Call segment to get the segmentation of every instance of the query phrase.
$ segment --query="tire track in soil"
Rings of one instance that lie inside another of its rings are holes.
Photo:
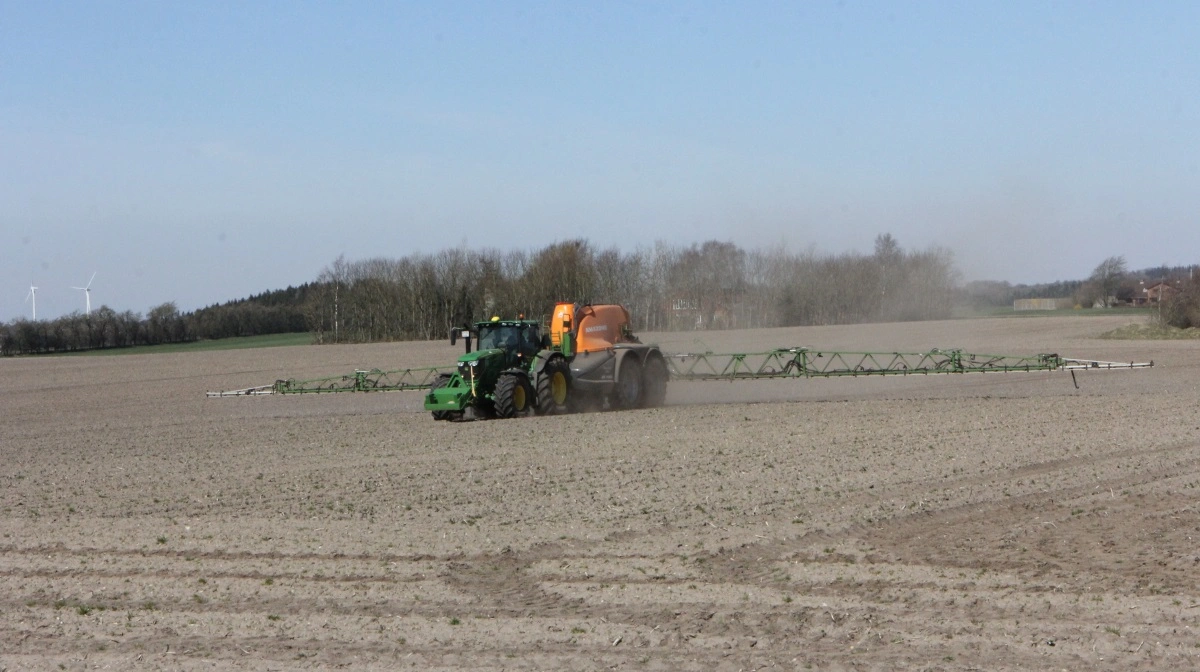
[[[314,514],[291,488],[264,499],[252,491],[211,504],[194,499],[153,506],[138,501],[83,509],[82,519],[96,525],[98,548],[0,545],[0,586],[20,588],[7,593],[0,649],[14,669],[68,664],[101,667],[265,669],[349,666],[361,669],[460,667],[504,669],[749,669],[769,664],[793,670],[807,660],[831,669],[1046,669],[1089,669],[1144,666],[1155,641],[1178,642],[1162,612],[1141,617],[1141,610],[1169,603],[1171,595],[1137,601],[1138,617],[1110,596],[1125,575],[1116,570],[1103,604],[1052,602],[1069,586],[1050,564],[1058,546],[1028,544],[1039,561],[1011,559],[980,578],[972,574],[988,545],[954,548],[951,541],[928,539],[928,529],[970,533],[996,523],[995,541],[1038,514],[1063,526],[1071,508],[1090,508],[1110,495],[1089,490],[1100,486],[1149,494],[1152,527],[1165,529],[1182,504],[1153,494],[1188,477],[1191,445],[1038,462],[1030,451],[1014,452],[1018,469],[877,483],[871,491],[843,489],[836,499],[777,499],[769,492],[734,501],[771,524],[763,538],[746,531],[737,512],[710,516],[723,530],[664,516],[664,526],[646,528],[623,512],[579,525],[594,540],[533,544],[510,534],[521,547],[508,553],[486,552],[469,534],[465,553],[424,554],[143,550],[106,532],[114,513],[143,518],[200,513],[231,538],[248,524],[237,518],[254,509],[286,510],[272,525],[295,528]],[[277,441],[267,437],[292,415],[345,415],[355,405],[330,402],[193,409],[197,416],[243,415],[235,429],[257,435],[260,449]],[[341,535],[435,524],[440,520],[381,516],[380,524],[343,526]],[[190,598],[197,577],[233,584],[230,599],[198,602]],[[307,458],[296,470],[322,474],[346,468],[346,455],[327,451]],[[452,462],[438,462],[424,472],[453,493],[463,474]],[[74,600],[93,594],[107,608],[80,615],[71,601],[54,610],[54,585]],[[775,525],[796,502],[815,510],[808,530]],[[962,432],[983,432],[1002,426],[1006,403],[968,406],[993,416]],[[296,532],[279,540],[237,540],[241,548],[306,548]],[[210,449],[216,425],[176,443],[200,456]],[[345,434],[366,444],[391,441],[393,428]],[[125,401],[133,416],[164,408],[161,399]],[[616,493],[653,480],[589,480]],[[154,444],[156,439],[109,431],[109,443]],[[1103,450],[1117,443],[1101,422],[1088,430]],[[362,459],[362,469],[397,460],[378,448]],[[164,593],[153,611],[138,608],[138,595]],[[933,409],[919,389],[906,394],[922,413]],[[217,493],[238,477],[203,464],[218,476]],[[903,422],[905,400],[889,397],[897,407],[884,409]],[[939,425],[946,446],[961,445],[959,435]],[[672,420],[686,410],[668,408],[652,423]],[[1131,515],[1138,503],[1131,498],[1111,515]],[[977,391],[958,388],[944,393],[975,400]],[[1067,397],[1050,385],[1030,395]],[[642,577],[639,566],[664,565],[663,571]],[[196,495],[201,486],[179,482],[180,493]],[[728,447],[741,440],[714,436],[712,445]],[[126,608],[138,627],[122,632]],[[1045,421],[1052,440],[1069,436]],[[1007,450],[1003,442],[979,442],[984,449]],[[633,520],[634,531],[604,534]],[[633,455],[640,432],[626,432]],[[292,569],[310,563],[321,576]],[[1121,635],[1102,632],[1097,624],[1111,624]],[[863,466],[884,468],[865,453]],[[268,577],[277,581],[271,591],[259,589]],[[57,438],[42,434],[45,446],[58,446]],[[899,505],[924,499],[918,511]],[[1101,478],[1082,476],[1094,464]],[[404,492],[400,485],[371,496]],[[128,578],[131,597],[119,597]],[[1043,475],[1055,492],[1042,492]],[[314,444],[334,443],[322,433]],[[353,482],[335,483],[347,493]],[[1103,522],[1090,512],[1084,522]],[[634,415],[613,417],[633,424]]]
[[[1139,473],[1136,477],[1125,476],[1047,491],[1036,491],[995,500],[968,503],[941,508],[926,508],[871,524],[851,523],[838,530],[822,530],[782,539],[773,539],[715,554],[709,566],[711,574],[738,579],[743,583],[770,582],[774,571],[762,563],[768,559],[783,559],[806,548],[834,546],[855,541],[881,543],[888,540],[894,545],[904,545],[930,528],[956,528],[977,520],[985,520],[990,527],[997,527],[998,513],[1016,510],[1033,511],[1052,511],[1050,504],[1084,498],[1113,493],[1118,488],[1127,490],[1182,476],[1176,465]],[[1078,470],[1083,466],[1152,455],[1167,455],[1200,448],[1200,443],[1182,442],[1175,445],[1145,449],[1132,448],[1103,454],[1056,460],[1025,466],[1011,472],[947,480],[937,484],[937,491],[959,490],[972,486],[992,485],[989,491],[994,491],[998,481],[1026,479],[1032,476]],[[911,483],[874,489],[870,495],[843,498],[847,508],[874,501],[893,499],[897,493],[911,493]],[[843,562],[849,558],[842,556],[836,559]]]
[[[438,578],[476,598],[464,615],[462,604],[403,605],[404,613],[438,619],[453,614],[511,622],[518,625],[533,617],[566,617],[601,620],[617,627],[652,628],[653,637],[640,634],[624,641],[641,653],[608,651],[609,644],[587,646],[540,643],[540,660],[578,661],[581,651],[592,651],[615,664],[625,665],[650,659],[677,660],[678,654],[698,655],[705,650],[726,660],[764,664],[820,652],[826,661],[851,660],[845,647],[880,647],[886,642],[931,636],[929,632],[914,633],[903,625],[904,611],[914,608],[941,608],[953,621],[985,621],[982,610],[970,608],[952,610],[929,597],[889,607],[868,598],[878,587],[863,586],[847,589],[855,603],[831,607],[750,605],[735,609],[726,605],[650,605],[646,608],[617,604],[601,607],[589,602],[548,594],[542,587],[544,580],[527,575],[534,563],[585,558],[629,560],[618,553],[587,553],[612,544],[600,542],[577,544],[570,552],[560,544],[537,545],[530,552],[410,558],[411,562],[444,563]],[[272,638],[189,638],[162,633],[154,637],[92,645],[92,653],[115,655],[142,653],[150,643],[165,644],[177,652],[202,651],[205,659],[236,661],[248,651],[278,661],[302,655],[305,663],[335,663],[350,656],[390,658],[398,652],[395,644],[300,639],[285,645]],[[813,564],[837,564],[798,556],[796,548],[843,541],[866,528],[850,528],[841,533],[815,533],[705,554],[705,583],[730,587],[768,583],[798,592],[817,584],[791,581],[770,566],[772,560],[787,558]],[[279,612],[301,617],[334,614],[384,618],[401,609],[360,603],[314,607],[301,600],[260,600],[241,608],[224,605],[180,605],[181,615]],[[988,507],[976,505],[939,512],[911,514],[895,522],[899,527],[983,511]],[[404,646],[403,651],[431,663],[446,662],[446,646]],[[77,653],[79,648],[54,637],[57,647],[45,640],[31,639],[30,651]],[[471,660],[506,660],[503,653],[481,644],[459,648],[471,652]],[[752,652],[758,641],[785,640],[794,645],[771,647],[772,655],[754,659]],[[350,557],[307,553],[296,556],[320,558],[336,565]],[[1039,626],[1046,627],[1063,616],[1053,612]],[[233,554],[227,556],[287,557],[283,554]],[[948,626],[938,636],[953,633],[965,637],[956,627]],[[380,561],[377,556],[359,555],[353,559]],[[162,553],[170,559],[183,560],[180,553]],[[114,609],[132,608],[135,604],[115,604]],[[1029,500],[1045,497],[1044,493],[1026,496]],[[143,554],[129,550],[124,556],[135,557]],[[1008,661],[1014,660],[1014,652],[1005,650]],[[658,583],[650,579],[625,583]],[[922,656],[920,646],[909,655]],[[164,603],[159,610],[175,609]]]
[[[802,566],[844,567],[850,575],[863,573],[853,566],[862,561],[871,566],[884,561],[879,556],[888,553],[899,556],[892,562],[913,563],[932,567],[978,569],[979,562],[965,561],[946,555],[937,555],[939,548],[920,542],[929,529],[962,529],[972,525],[993,529],[1013,512],[1062,510],[1062,502],[1103,496],[1118,487],[1128,490],[1180,477],[1178,464],[1138,473],[1135,477],[1119,477],[1048,491],[1040,491],[1007,498],[920,511],[870,525],[852,524],[840,530],[825,530],[783,539],[773,539],[711,554],[704,568],[711,584],[768,585],[797,594],[817,587],[827,594],[844,594],[861,597],[878,593],[880,588],[855,579],[843,591],[832,591],[829,584],[793,581],[778,569],[778,561],[798,562]],[[948,490],[971,484],[988,484],[994,487],[997,481],[1016,480],[1036,475],[1078,471],[1082,466],[1146,456],[1179,454],[1198,447],[1192,441],[1165,447],[1119,450],[1100,455],[1056,460],[1023,467],[1006,474],[962,479],[938,484],[939,489]],[[1042,577],[1033,584],[1023,584],[1018,590],[1030,592],[1061,590],[1061,568],[1042,561],[1030,575],[1030,561],[988,559],[981,565],[989,570],[1016,570],[1025,581]],[[881,603],[864,599],[855,617],[870,623],[891,612],[895,623],[903,614]],[[856,557],[842,553],[823,556],[815,548],[854,545],[882,546],[885,550]],[[977,597],[960,622],[982,622],[991,608]],[[1049,631],[1059,622],[1071,622],[1069,609],[1050,615],[1043,623]],[[1075,581],[1096,579],[1072,570],[1068,578]],[[768,624],[760,615],[752,630],[760,634]],[[937,607],[935,598],[922,598],[927,607]],[[963,584],[976,593],[982,593],[972,581]],[[835,626],[838,620],[833,610],[825,611]],[[905,634],[904,627],[890,635]],[[886,496],[886,490],[871,497]],[[899,590],[891,580],[893,592]],[[907,603],[902,611],[913,607]]]
[[[461,554],[396,556],[301,553],[191,552],[108,549],[66,549],[61,547],[1,548],[0,553],[34,556],[56,553],[92,558],[109,555],[137,558],[152,556],[182,561],[192,558],[235,560],[312,560],[336,566],[346,561],[441,564],[438,578],[475,599],[472,609],[476,615],[517,619],[534,616],[563,615],[654,627],[669,623],[669,632],[685,642],[701,636],[767,636],[780,633],[796,634],[805,624],[827,614],[833,627],[839,625],[839,616],[831,609],[819,614],[813,607],[802,607],[781,615],[759,607],[736,610],[665,604],[647,611],[614,604],[604,608],[577,598],[566,598],[544,590],[545,577],[527,576],[534,563],[584,558],[629,560],[630,555],[585,552],[612,545],[613,541],[587,543],[575,542],[569,554],[561,544],[537,545],[528,551],[468,556]],[[914,531],[934,526],[954,526],[977,518],[990,518],[996,509],[1032,508],[1057,499],[1090,496],[1097,486],[1091,484],[1051,493],[1029,493],[1005,502],[984,502],[906,515],[875,526],[852,525],[839,532],[823,531],[702,554],[701,572],[707,577],[702,583],[728,587],[769,585],[784,591],[800,592],[806,586],[793,581],[774,564],[784,559],[817,566],[844,563],[847,557],[839,554],[826,559],[813,554],[803,555],[803,549],[872,538],[912,539]],[[1028,466],[1009,474],[1009,478],[1062,471],[1097,461],[1120,459],[1133,455],[1170,452],[1195,446],[1189,445],[1143,451],[1120,451],[1088,458],[1060,460]],[[175,579],[193,576],[195,572],[69,570],[65,575],[122,578],[150,577]],[[313,583],[398,582],[396,576],[355,575],[294,578]],[[409,604],[405,612],[434,617],[461,612],[462,604],[431,604],[415,609]],[[372,616],[387,616],[388,608],[365,608],[360,604],[342,609],[327,604],[319,613],[360,613]],[[295,614],[297,605],[286,601],[259,600],[257,607],[245,611],[285,611]],[[1177,475],[1173,470],[1144,474],[1136,481],[1121,479],[1124,487]],[[242,573],[205,573],[208,577],[260,579],[267,575],[260,572]],[[938,486],[949,489],[962,483],[995,482],[996,476],[952,481]],[[243,611],[227,607],[188,605],[188,611]],[[653,529],[642,533],[623,533],[617,543],[663,532]],[[880,619],[880,609],[869,609],[857,617],[865,623]],[[663,581],[623,578],[622,584],[662,585]],[[20,573],[24,576],[61,576],[54,571]],[[134,603],[115,603],[117,609],[135,607]],[[571,583],[596,584],[601,582],[575,579]],[[713,620],[718,613],[731,618]]]

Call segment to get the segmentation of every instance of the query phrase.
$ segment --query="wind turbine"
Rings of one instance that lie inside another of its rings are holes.
[[[72,289],[80,290],[85,292],[86,304],[86,315],[90,317],[90,287],[95,278],[96,272],[94,272],[89,281],[85,287],[72,287]]]
[[[36,322],[36,292],[38,288],[31,284],[30,291],[25,300],[28,302],[32,300],[32,319]]]

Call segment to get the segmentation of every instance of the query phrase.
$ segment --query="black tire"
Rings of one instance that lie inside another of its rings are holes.
[[[448,384],[451,378],[451,374],[439,374],[431,385],[431,391],[444,387]],[[432,411],[432,418],[437,421],[448,420],[452,417],[453,411]]]
[[[550,415],[566,413],[568,409],[568,402],[570,398],[570,369],[564,358],[556,356],[549,360],[538,377],[537,386],[537,412],[542,415]]]
[[[497,418],[510,418],[528,415],[533,410],[533,392],[526,377],[519,374],[510,373],[501,375],[496,385],[494,396],[494,410]]]
[[[635,354],[631,353],[622,360],[618,372],[617,382],[614,391],[614,406],[623,409],[636,408],[640,402],[643,390],[642,381],[642,367]]]
[[[660,407],[665,401],[669,378],[669,371],[665,362],[661,357],[651,356],[647,361],[643,371],[642,397],[640,405],[644,408]]]

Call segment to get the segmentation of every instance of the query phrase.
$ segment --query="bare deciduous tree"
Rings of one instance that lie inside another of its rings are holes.
[[[1126,263],[1124,256],[1112,256],[1100,263],[1093,271],[1089,279],[1098,295],[1097,300],[1103,305],[1107,307],[1111,305],[1117,289],[1127,272]]]

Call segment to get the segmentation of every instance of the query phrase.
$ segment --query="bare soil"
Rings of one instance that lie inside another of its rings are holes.
[[[965,321],[655,335],[666,351],[746,351],[799,345],[848,350],[922,350],[942,346],[1003,355],[1053,352],[1076,357],[1157,362],[1151,370],[1080,373],[1035,373],[730,383],[674,383],[663,409],[468,423],[433,422],[416,392],[206,399],[204,392],[349,371],[447,363],[459,351],[445,343],[404,343],[113,357],[32,358],[0,360],[0,669],[410,669],[679,670],[826,669],[1017,670],[1194,669],[1200,654],[1200,341],[1115,341],[1096,338],[1129,320],[1118,315]]]

